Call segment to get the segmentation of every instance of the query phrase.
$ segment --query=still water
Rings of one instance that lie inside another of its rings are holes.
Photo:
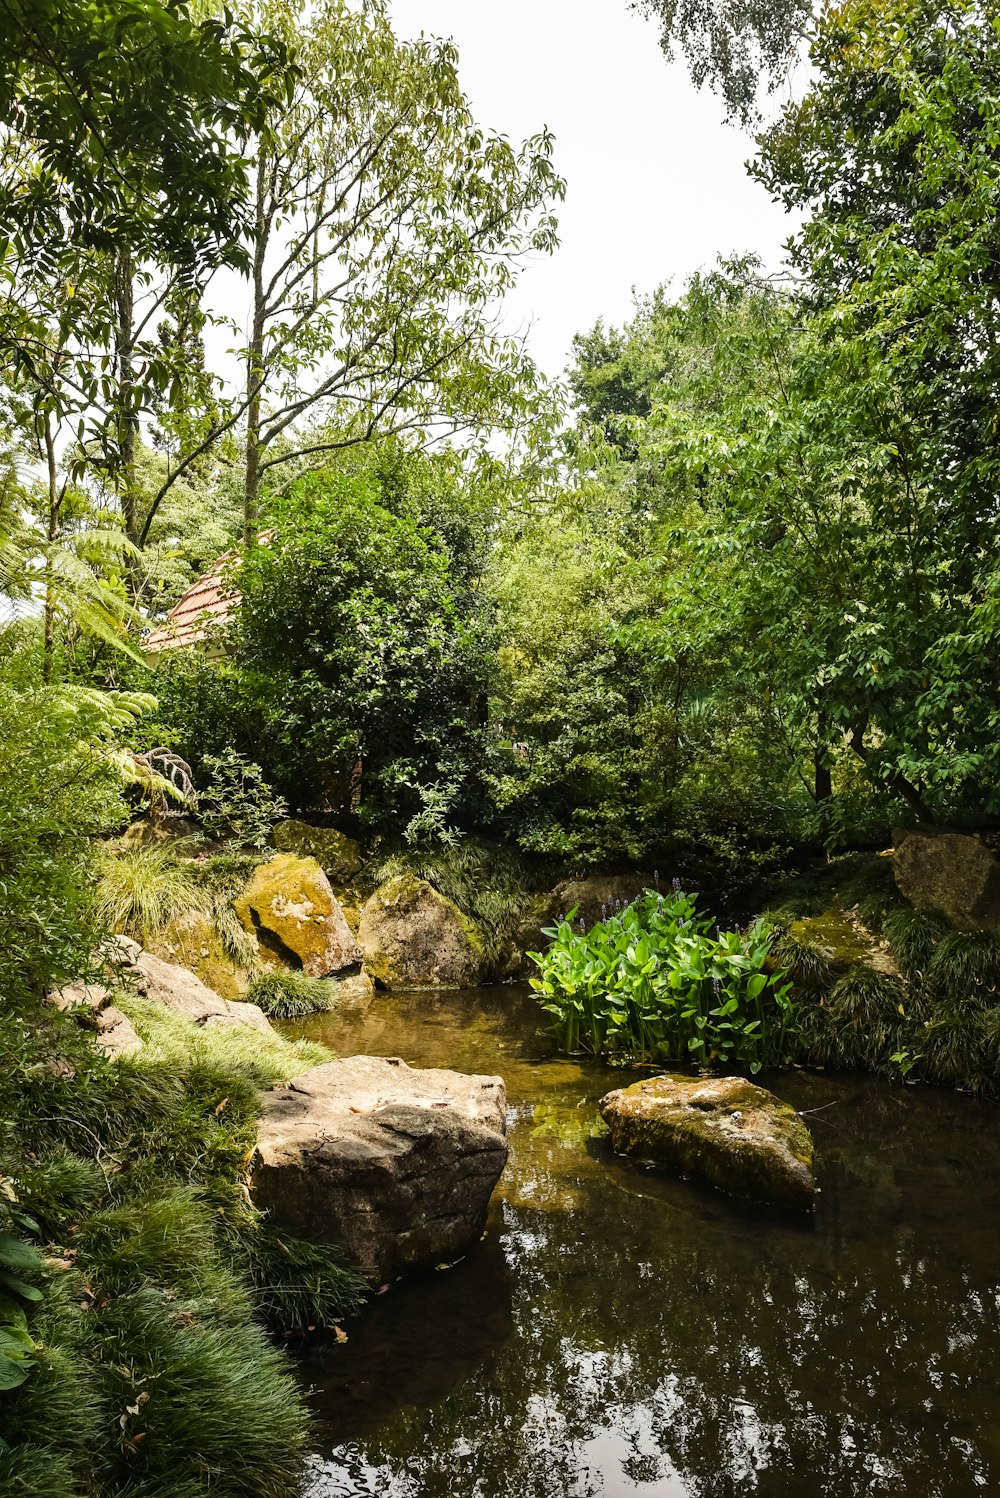
[[[815,1137],[821,1197],[812,1223],[740,1204],[693,1184],[648,1173],[612,1155],[595,1105],[604,1092],[630,1079],[619,1070],[555,1057],[527,992],[507,988],[455,994],[379,994],[366,1011],[312,1018],[290,1027],[347,1054],[399,1055],[412,1064],[502,1074],[509,1090],[511,1158],[493,1201],[486,1240],[460,1265],[390,1289],[350,1326],[347,1345],[311,1347],[303,1362],[321,1432],[307,1498],[731,1498],[847,1498],[851,1495],[947,1498],[1000,1493],[1000,1109],[943,1092],[864,1079],[789,1073],[767,1083],[804,1113]]]

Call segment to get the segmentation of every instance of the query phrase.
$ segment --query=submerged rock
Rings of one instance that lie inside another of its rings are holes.
[[[901,894],[919,910],[939,912],[960,929],[989,931],[1000,935],[1000,862],[979,837],[925,826],[896,832],[894,836],[893,873]]]
[[[387,989],[434,987],[469,988],[479,981],[484,965],[483,941],[474,923],[429,884],[410,875],[399,875],[383,883],[363,908],[357,937],[364,955],[364,969],[376,983]]]
[[[336,883],[350,879],[362,867],[359,845],[340,831],[330,828],[315,827],[301,821],[290,819],[276,824],[273,831],[274,846],[280,851],[314,859],[319,864],[330,880]]]
[[[325,873],[315,859],[285,853],[258,867],[244,893],[234,903],[234,909],[247,930],[256,935],[263,954],[292,967],[299,966],[312,977],[328,977],[360,964],[362,955]]]
[[[662,1075],[607,1094],[599,1104],[616,1151],[660,1167],[675,1168],[729,1192],[800,1208],[812,1208],[815,1192],[812,1137],[793,1108],[764,1089],[738,1077],[699,1079]]]
[[[414,1069],[398,1058],[355,1057],[319,1066],[266,1094],[251,1171],[251,1191],[256,1204],[290,1232],[342,1246],[348,1258],[375,1284],[405,1272],[454,1260],[482,1235],[490,1196],[507,1160],[505,1087],[500,1077],[470,1076],[448,1070]]]

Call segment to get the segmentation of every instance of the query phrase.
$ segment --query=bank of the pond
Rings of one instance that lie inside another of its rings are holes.
[[[652,1175],[612,1156],[597,1113],[597,1099],[624,1075],[595,1062],[557,1057],[540,1027],[536,1001],[522,988],[467,993],[377,995],[370,1005],[286,1026],[343,1053],[398,1054],[409,1062],[504,1074],[510,1099],[511,1153],[483,1244],[457,1268],[392,1288],[351,1324],[346,1346],[313,1346],[302,1361],[321,1429],[308,1498],[623,1498],[632,1493],[665,1498],[725,1498],[740,1491],[784,1498],[886,1494],[898,1498],[950,1498],[1000,1491],[1000,1374],[989,1354],[1000,1331],[996,1222],[1000,1221],[1000,1109],[946,1091],[857,1077],[791,1071],[767,1078],[768,1085],[806,1114],[816,1140],[821,1196],[811,1224],[734,1202],[691,1183]]]

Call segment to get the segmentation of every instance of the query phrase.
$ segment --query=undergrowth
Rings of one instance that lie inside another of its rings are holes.
[[[97,862],[96,915],[107,929],[144,942],[157,930],[175,916],[193,908],[202,908],[203,904],[191,864],[179,860],[173,847],[165,843],[123,847],[111,845],[102,850]]]
[[[30,1498],[64,1498],[84,1491],[93,1498],[194,1498],[209,1489],[224,1498],[291,1498],[299,1486],[308,1420],[284,1354],[267,1336],[264,1323],[283,1332],[328,1326],[358,1306],[363,1286],[331,1250],[278,1232],[250,1203],[243,1181],[255,1138],[260,1089],[328,1058],[324,1048],[250,1030],[195,1028],[180,1016],[148,1000],[124,995],[120,1002],[145,1042],[143,1050],[113,1065],[100,1057],[76,1022],[54,1014],[0,1017],[0,1045],[6,1058],[0,1088],[0,1176],[35,1224],[44,1259],[34,1281],[44,1295],[29,1325],[35,1347],[31,1375],[0,1404],[0,1490]]]

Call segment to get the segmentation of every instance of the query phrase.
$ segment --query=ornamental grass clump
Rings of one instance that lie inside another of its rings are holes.
[[[769,964],[773,931],[761,920],[744,931],[721,931],[710,917],[699,914],[694,897],[676,888],[664,895],[648,890],[636,901],[584,931],[574,927],[575,910],[547,933],[553,940],[546,954],[529,953],[540,973],[530,981],[553,1020],[552,1029],[562,1049],[647,1061],[683,1059],[702,1065],[741,1066],[753,1073],[789,1060],[796,1029],[786,975]]]

